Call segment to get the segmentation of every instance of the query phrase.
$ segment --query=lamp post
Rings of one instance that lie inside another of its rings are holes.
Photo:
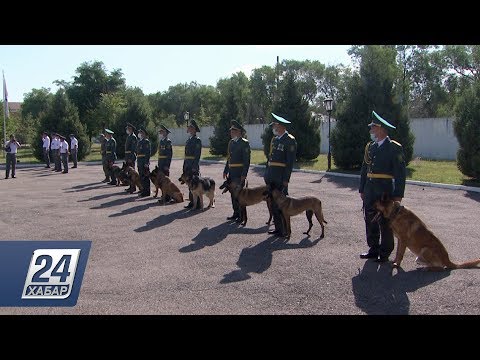
[[[331,154],[330,135],[330,123],[331,125],[330,119],[331,113],[333,106],[333,99],[329,97],[324,100],[324,104],[326,109],[328,113],[328,167],[327,171],[330,171],[331,169]]]

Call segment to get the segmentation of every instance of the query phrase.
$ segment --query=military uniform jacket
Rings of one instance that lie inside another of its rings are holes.
[[[224,174],[229,174],[232,179],[239,178],[243,176],[247,176],[250,164],[250,159],[251,151],[250,146],[248,140],[244,138],[241,138],[235,141],[231,139],[228,145],[227,156],[227,160],[224,171]]]
[[[105,142],[105,156],[106,160],[110,161],[114,161],[117,159],[116,150],[116,141],[113,137]]]
[[[296,158],[297,145],[295,137],[287,132],[286,132],[279,138],[275,136],[271,139],[270,149],[270,153],[269,153],[267,166],[264,178],[267,183],[273,182],[278,183],[289,182],[294,162]]]
[[[170,167],[171,162],[173,153],[171,140],[167,138],[159,141],[158,150],[158,155],[159,167],[163,169],[165,167],[169,169]]]
[[[125,144],[125,160],[130,160],[135,161],[136,159],[136,155],[137,137],[136,135],[132,133],[133,134],[128,135]]]
[[[202,144],[200,138],[195,136],[188,139],[185,146],[185,153],[183,167],[183,173],[190,170],[194,172],[199,172],[199,162],[202,148]]]
[[[106,140],[104,137],[101,141],[100,139],[101,149],[101,153],[102,157],[105,157],[106,153]]]
[[[367,205],[371,205],[385,193],[394,197],[399,197],[403,198],[404,194],[406,178],[406,167],[402,145],[395,141],[391,140],[388,136],[380,147],[373,141],[368,143],[365,147],[364,159],[362,165],[359,192],[365,194],[364,201]]]
[[[138,141],[137,144],[136,150],[138,163],[140,164],[141,163],[145,164],[149,163],[151,152],[151,147],[150,142],[149,140],[144,138]]]

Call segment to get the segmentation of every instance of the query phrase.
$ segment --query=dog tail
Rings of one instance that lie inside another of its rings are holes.
[[[480,268],[478,265],[480,264],[480,259],[475,259],[477,260],[473,260],[458,264],[451,263],[451,266],[447,266],[450,268],[455,269],[461,269],[476,268]]]

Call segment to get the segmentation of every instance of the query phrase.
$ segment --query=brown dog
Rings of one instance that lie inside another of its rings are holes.
[[[125,174],[129,177],[130,181],[130,187],[127,191],[131,194],[136,191],[136,187],[138,187],[139,191],[143,190],[142,184],[141,186],[140,176],[138,172],[134,170],[131,166],[126,166],[125,170]]]
[[[426,264],[426,270],[437,270],[467,268],[475,268],[480,263],[480,259],[474,260],[460,264],[455,264],[450,261],[447,251],[441,242],[413,212],[400,204],[399,202],[384,198],[375,202],[374,207],[380,212],[375,216],[374,220],[378,220],[381,214],[385,218],[389,220],[389,225],[398,240],[396,256],[393,265],[395,267],[400,267],[407,246],[417,257],[417,263],[422,263]]]
[[[268,189],[267,185],[251,188],[247,187],[243,188],[238,184],[232,182],[230,177],[227,177],[223,184],[218,189],[223,189],[222,194],[229,191],[238,202],[240,206],[240,218],[241,224],[245,226],[247,222],[247,212],[246,207],[257,204],[265,200],[269,211],[269,218],[266,224],[270,225],[272,219],[271,198],[265,198],[264,194]]]
[[[305,211],[307,219],[309,223],[309,228],[304,234],[308,235],[313,225],[312,218],[314,213],[321,227],[322,231],[320,239],[324,237],[324,224],[327,224],[324,218],[323,214],[321,201],[317,198],[312,196],[308,196],[299,198],[292,198],[283,194],[283,193],[276,188],[270,187],[264,194],[265,196],[270,197],[274,200],[281,211],[285,222],[286,230],[286,238],[291,237],[291,223],[290,218]]]
[[[150,178],[153,184],[155,185],[156,189],[154,197],[156,198],[158,195],[158,190],[161,189],[161,198],[158,202],[163,202],[164,205],[168,195],[172,199],[177,203],[184,202],[183,195],[177,186],[156,166],[154,170],[150,174]]]

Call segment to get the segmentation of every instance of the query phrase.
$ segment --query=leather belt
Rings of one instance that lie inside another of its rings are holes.
[[[392,179],[395,178],[391,175],[387,174],[371,173],[367,173],[367,177],[370,178],[387,179]]]
[[[284,163],[269,161],[268,164],[270,166],[285,167],[286,167],[286,164]]]
[[[192,160],[196,158],[193,156],[185,156],[184,159],[192,159]]]
[[[229,167],[243,167],[244,165],[240,163],[235,163],[237,164],[229,164]]]

